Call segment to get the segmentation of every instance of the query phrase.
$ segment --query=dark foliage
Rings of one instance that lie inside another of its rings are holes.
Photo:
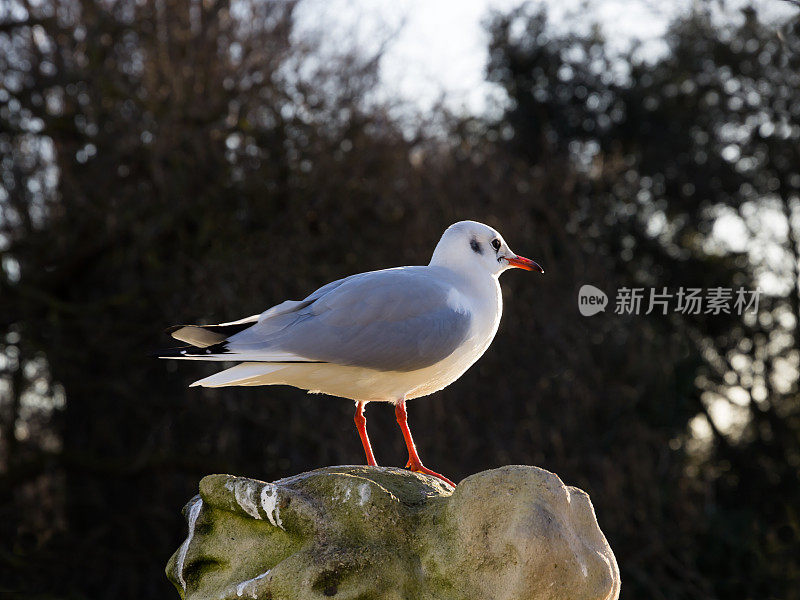
[[[0,23],[0,402],[0,592],[27,597],[90,598],[163,598],[172,595],[161,569],[184,535],[179,511],[205,473],[232,472],[268,480],[324,465],[362,461],[349,402],[282,388],[190,390],[185,386],[216,367],[153,361],[149,351],[170,341],[158,333],[172,323],[234,320],[353,272],[426,261],[445,226],[467,217],[494,224],[516,250],[543,263],[547,276],[504,275],[504,320],[492,348],[461,380],[439,394],[410,404],[410,419],[427,464],[455,479],[506,463],[538,464],[588,491],[622,568],[625,598],[800,598],[800,414],[797,391],[800,103],[796,24],[766,25],[752,11],[722,23],[700,10],[671,25],[664,55],[648,60],[612,55],[600,35],[555,34],[543,14],[525,8],[492,18],[488,78],[507,91],[508,105],[498,120],[437,115],[412,127],[375,99],[379,57],[351,48],[332,55],[294,34],[294,3],[224,2],[62,0],[33,6],[9,3]],[[753,287],[768,274],[775,285],[755,316],[665,314],[579,316],[575,296],[589,282],[613,294],[619,287]],[[401,464],[403,443],[389,408],[371,404],[367,413],[379,463]],[[727,248],[713,232],[726,215],[740,218],[748,244]],[[776,235],[764,215],[783,223],[787,234]]]

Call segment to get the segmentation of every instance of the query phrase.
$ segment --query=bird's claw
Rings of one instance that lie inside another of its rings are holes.
[[[430,475],[439,479],[454,487],[456,487],[455,483],[446,477],[438,473],[427,468],[420,463],[415,464],[413,461],[409,460],[405,467],[414,472]]]

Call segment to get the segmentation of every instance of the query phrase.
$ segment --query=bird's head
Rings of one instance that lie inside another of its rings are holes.
[[[507,269],[516,268],[544,273],[544,269],[534,261],[518,255],[511,250],[499,232],[487,225],[473,221],[460,221],[450,226],[443,234],[434,251],[430,264],[432,266],[444,266],[462,272],[484,272],[497,277]]]

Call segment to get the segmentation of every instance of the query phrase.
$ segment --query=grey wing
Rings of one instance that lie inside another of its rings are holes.
[[[348,280],[350,278],[344,278],[327,284],[300,301],[286,301],[270,308],[262,313],[234,321],[212,325],[179,325],[168,328],[167,332],[174,338],[201,349],[216,347],[226,342],[237,334],[252,329],[254,325],[262,324],[259,330],[259,335],[263,336],[268,330],[278,331],[295,320],[298,312],[307,307],[315,301]],[[192,351],[190,353],[180,352],[170,357],[181,358],[193,358],[204,357],[208,359],[220,359]],[[177,348],[169,350],[180,351],[184,348]]]
[[[301,360],[327,362],[386,371],[410,371],[433,365],[453,353],[469,337],[471,314],[460,293],[450,285],[430,276],[424,269],[402,268],[361,274],[339,281],[338,285],[322,294],[315,293],[315,300],[296,310],[277,314],[230,338],[227,347],[229,352],[267,358],[274,355],[274,360]]]

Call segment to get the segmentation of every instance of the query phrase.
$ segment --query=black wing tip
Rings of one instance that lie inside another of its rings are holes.
[[[178,357],[183,355],[182,352],[193,347],[189,346],[184,346],[182,347],[175,347],[162,349],[158,350],[150,351],[147,355],[152,358],[165,358]]]
[[[196,347],[191,345],[168,348],[150,353],[150,356],[156,358],[179,358],[187,356],[200,356],[214,354],[226,354],[231,352],[227,347],[227,342],[220,342],[222,343],[204,348]]]

